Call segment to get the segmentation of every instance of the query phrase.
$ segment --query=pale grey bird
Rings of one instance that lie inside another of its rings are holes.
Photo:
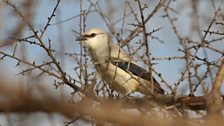
[[[98,29],[94,28],[86,32],[75,40],[83,42],[88,47],[93,63],[95,66],[98,72],[110,87],[111,88],[118,92],[122,93],[123,94],[127,94],[131,93],[135,91],[138,91],[146,95],[151,95],[154,93],[158,93],[163,94],[165,90],[163,90],[155,79],[151,80],[150,74],[144,69],[138,66],[136,62],[134,62],[122,48],[112,42],[112,37],[106,32],[100,29]]]

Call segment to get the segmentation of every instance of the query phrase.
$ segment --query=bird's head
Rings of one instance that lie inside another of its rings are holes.
[[[79,41],[84,42],[87,47],[93,49],[97,49],[107,47],[109,43],[109,38],[108,33],[100,29],[94,28],[95,29],[91,29],[86,32],[82,35],[76,38],[76,41]]]

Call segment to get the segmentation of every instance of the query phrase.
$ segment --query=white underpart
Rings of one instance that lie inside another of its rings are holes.
[[[150,86],[151,86],[150,82],[123,70],[109,62],[113,59],[117,59],[119,60],[131,62],[136,64],[137,63],[133,62],[131,58],[127,55],[123,49],[113,43],[111,37],[105,32],[99,29],[91,29],[84,34],[89,35],[93,33],[98,34],[94,37],[86,39],[84,42],[89,49],[92,59],[93,62],[96,67],[97,70],[104,80],[108,83],[111,88],[121,93],[126,94],[131,93],[135,91],[139,91],[144,94],[149,95],[152,91]]]

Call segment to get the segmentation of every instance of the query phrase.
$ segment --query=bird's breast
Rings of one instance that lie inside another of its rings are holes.
[[[101,63],[103,64],[98,64],[97,67],[98,71],[101,75],[104,80],[108,83],[111,88],[119,92],[124,94],[131,93],[137,90],[137,87],[139,83],[134,79],[133,79],[132,75],[126,72],[118,67],[113,65],[114,64],[108,63]]]

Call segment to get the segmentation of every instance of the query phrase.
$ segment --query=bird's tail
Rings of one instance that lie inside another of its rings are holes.
[[[149,85],[146,81],[147,84],[142,84],[138,86],[138,91],[146,95],[159,94],[164,94],[165,91],[164,91],[156,80],[153,81],[153,87],[151,83]],[[153,89],[155,90],[152,90]]]
[[[157,82],[155,82],[154,85],[154,93],[160,94],[164,94],[164,92],[165,92]]]

